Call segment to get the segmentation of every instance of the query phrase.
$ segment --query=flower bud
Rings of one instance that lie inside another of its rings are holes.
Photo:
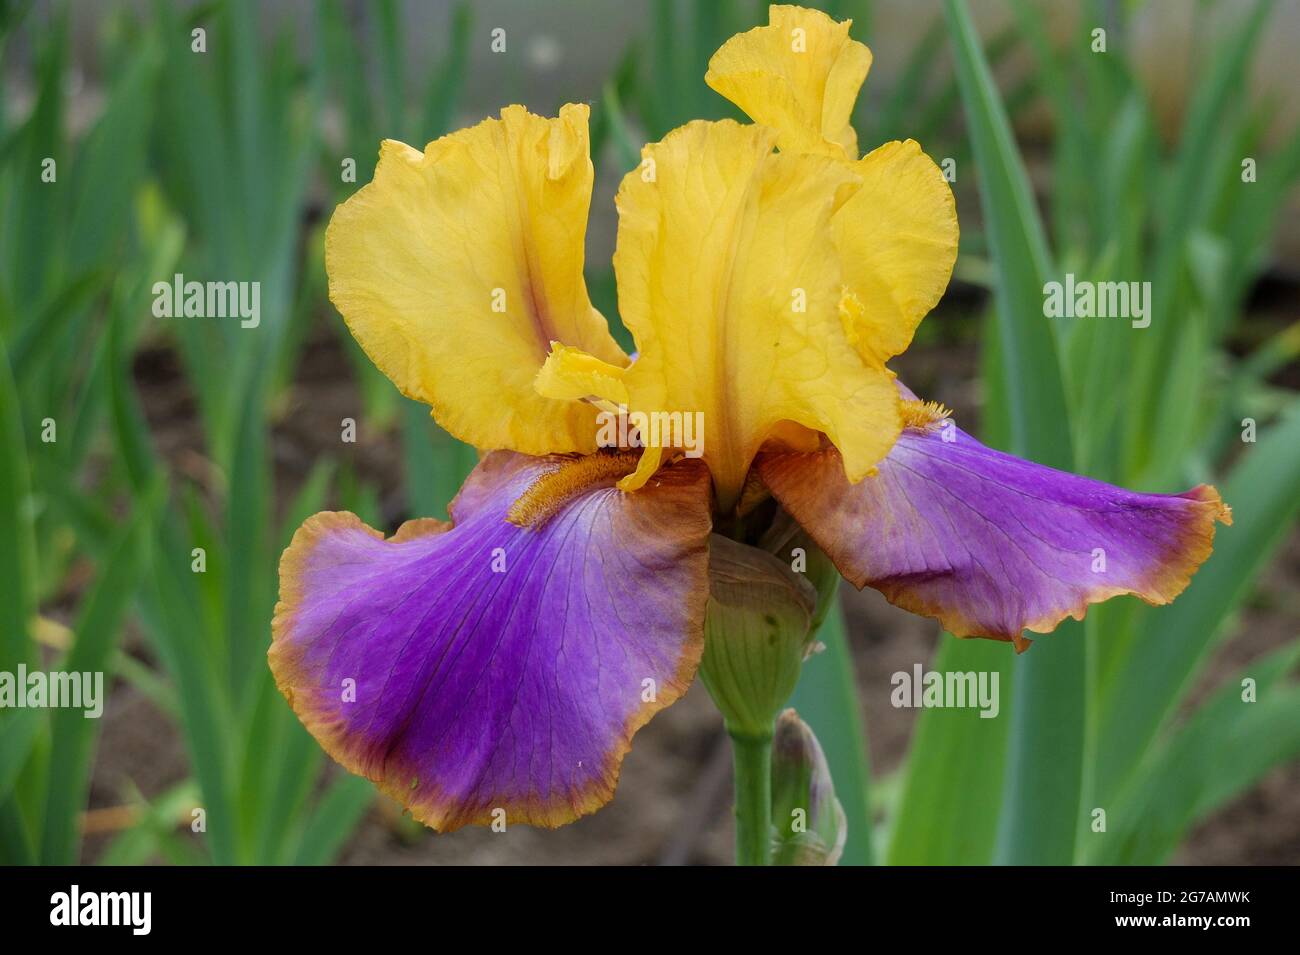
[[[792,693],[811,642],[811,624],[816,604],[816,593],[811,583],[770,553],[715,534],[710,539],[710,590],[705,625],[705,648],[699,672],[732,735],[758,739],[770,739],[776,717]]]
[[[774,834],[772,865],[835,865],[841,856],[847,835],[847,823],[843,809],[835,794],[827,762],[815,735],[793,709],[786,709],[778,720],[772,746],[772,819]]]
[[[764,533],[758,544],[760,548],[773,554],[795,573],[804,576],[815,589],[817,596],[810,632],[815,635],[837,596],[841,577],[832,561],[790,515],[782,509],[778,509],[769,527]]]

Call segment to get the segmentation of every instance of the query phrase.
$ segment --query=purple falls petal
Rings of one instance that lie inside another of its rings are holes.
[[[951,423],[936,420],[927,427],[906,428],[876,474],[850,486],[834,448],[811,453],[773,453],[762,456],[757,465],[763,482],[856,587],[872,586],[903,609],[937,618],[953,635],[990,637],[1028,646],[1022,631],[1051,632],[1067,615],[1081,620],[1089,604],[1130,593],[1152,604],[1165,604],[1179,594],[1211,551],[1216,520],[1230,523],[1230,512],[1212,487],[1202,485],[1180,495],[1141,494],[1035,464],[986,447]]]
[[[454,525],[428,520],[409,522],[388,540],[350,513],[319,513],[304,524],[281,560],[281,591],[269,660],[278,685],[306,727],[334,758],[407,806],[416,818],[439,830],[497,822],[557,826],[594,810],[612,798],[621,762],[637,729],[686,690],[699,662],[708,587],[709,483],[707,470],[690,460],[663,470],[644,490],[629,494],[613,488],[617,473],[584,485],[580,465],[569,458],[537,458],[499,451],[481,461],[451,508]],[[506,513],[525,490],[545,476],[561,492],[541,524],[522,528],[506,521]],[[554,480],[573,467],[578,478]]]

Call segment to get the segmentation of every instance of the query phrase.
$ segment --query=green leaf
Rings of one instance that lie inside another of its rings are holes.
[[[102,115],[80,149],[72,171],[74,179],[68,231],[70,269],[78,272],[100,266],[117,256],[113,244],[121,244],[127,234],[132,200],[144,171],[151,116],[151,93],[161,61],[153,34],[142,38],[125,70],[114,80]]]
[[[0,859],[9,865],[27,865],[35,863],[35,854],[22,812],[17,800],[12,797],[8,802],[0,803]]]
[[[1294,403],[1286,417],[1262,431],[1260,441],[1235,468],[1222,490],[1223,499],[1233,508],[1233,525],[1217,529],[1214,551],[1183,594],[1169,607],[1142,610],[1130,651],[1098,689],[1099,712],[1097,762],[1097,790],[1101,799],[1113,794],[1133,770],[1203,662],[1226,618],[1249,593],[1254,581],[1285,538],[1300,508],[1300,403]]]
[[[946,0],[945,11],[954,47],[956,71],[979,175],[982,202],[996,275],[995,295],[1013,452],[1047,466],[1068,469],[1073,465],[1069,420],[1053,331],[1044,315],[1044,285],[1053,268],[1027,176],[977,34],[964,3]],[[996,861],[1021,864],[1068,863],[1073,859],[1084,764],[1086,644],[1082,627],[1070,620],[1017,660]]]
[[[1127,474],[1142,474],[1164,449],[1155,449],[1151,430],[1162,426],[1160,409],[1169,405],[1162,368],[1175,339],[1184,329],[1188,283],[1184,281],[1187,268],[1186,258],[1189,238],[1208,213],[1210,193],[1204,184],[1214,181],[1213,164],[1229,110],[1238,109],[1247,65],[1272,7],[1271,0],[1257,0],[1239,28],[1229,37],[1195,91],[1186,118],[1173,170],[1165,178],[1162,226],[1150,280],[1154,291],[1149,328],[1144,330],[1144,345],[1137,357],[1137,368],[1127,381],[1132,393],[1127,416],[1124,448]]]
[[[136,792],[134,802],[139,806],[140,818],[136,824],[116,835],[99,857],[97,863],[104,866],[149,864],[160,853],[176,864],[200,864],[204,861],[188,842],[182,843],[175,833],[178,820],[191,818],[190,811],[200,800],[192,780],[184,780],[151,801]],[[175,848],[176,843],[189,846],[189,855],[180,855]]]
[[[339,777],[330,787],[314,811],[300,841],[294,864],[307,866],[324,865],[332,861],[375,798],[374,786],[366,779],[348,774]]]
[[[1096,208],[1095,181],[1089,176],[1088,159],[1091,149],[1087,115],[1076,98],[1068,66],[1073,62],[1070,45],[1064,50],[1055,50],[1048,38],[1048,31],[1038,8],[1024,0],[1013,0],[1012,7],[1020,32],[1033,54],[1044,89],[1051,103],[1057,136],[1054,146],[1054,163],[1052,207],[1057,242],[1065,248],[1072,239],[1085,239]],[[1077,30],[1066,44],[1076,44],[1080,41]]]
[[[930,669],[940,672],[985,672],[997,675],[1001,711],[998,718],[981,718],[978,709],[922,709],[912,735],[898,807],[890,828],[887,860],[890,865],[982,865],[992,862],[1001,804],[1001,790],[1006,757],[1009,718],[1013,703],[1012,676],[1014,660],[1006,645],[978,639],[960,640],[944,633]]]
[[[620,172],[625,173],[637,167],[640,162],[640,150],[630,129],[623,111],[617,86],[612,81],[606,83],[601,101],[605,117],[608,121],[610,133],[614,143]]]
[[[22,142],[15,147],[18,160],[13,191],[0,234],[0,249],[5,267],[0,273],[0,286],[18,311],[29,309],[44,298],[48,280],[58,272],[65,255],[58,230],[66,192],[56,184],[40,181],[46,160],[53,159],[58,177],[68,175],[68,157],[64,135],[68,40],[68,9],[60,8],[51,13],[50,23],[44,26],[36,72],[36,101],[22,132]]]
[[[237,823],[231,785],[230,727],[234,725],[234,713],[221,691],[220,670],[206,647],[196,591],[190,570],[189,546],[168,522],[160,522],[145,593],[145,614],[153,644],[176,685],[187,753],[202,796],[207,822],[206,835],[215,863],[232,864],[237,860],[236,845]]]
[[[130,343],[123,310],[115,307],[109,315],[107,394],[117,455],[124,467],[131,486],[138,494],[153,481],[156,468],[153,457],[150,433],[134,391],[131,373]]]
[[[238,703],[250,700],[252,674],[266,668],[264,653],[269,642],[274,564],[267,566],[271,540],[270,533],[269,468],[266,452],[266,438],[260,394],[255,389],[244,403],[230,477],[230,489],[225,508],[227,527],[224,558],[227,563],[226,591],[223,602],[226,609],[228,668],[232,698]]]
[[[455,439],[434,423],[425,405],[402,398],[403,445],[408,508],[412,516],[441,517],[447,513],[447,507],[477,462],[477,455],[473,448]]]
[[[64,285],[19,333],[10,357],[16,378],[22,380],[27,372],[41,361],[48,352],[60,344],[61,335],[81,309],[99,293],[105,282],[105,273],[97,268],[92,268]]]
[[[978,168],[982,204],[996,275],[995,287],[999,336],[1009,390],[1012,451],[1052,467],[1069,468],[1072,464],[1066,403],[1052,327],[1044,315],[1044,286],[1054,270],[1028,179],[995,85],[965,5],[958,0],[944,0],[954,50],[958,82],[966,112],[966,120]]]
[[[0,339],[0,670],[14,672],[18,663],[30,661],[32,647],[27,631],[35,608],[33,578],[36,562],[31,523],[29,471],[20,404],[3,339]]]
[[[866,146],[915,135],[909,124],[923,97],[925,86],[934,73],[933,63],[940,54],[945,37],[944,24],[940,17],[936,17],[909,54],[890,95],[881,109],[870,109],[865,98],[860,96],[857,109],[863,116],[858,122],[859,128],[870,130]],[[858,40],[864,39],[856,24],[852,32]]]
[[[135,514],[121,534],[109,560],[102,565],[100,574],[74,629],[75,640],[58,670],[80,674],[103,674],[108,669],[124,614],[134,591],[142,562],[140,554],[162,496],[155,491],[138,499]],[[98,721],[87,717],[82,709],[66,707],[55,710],[50,718],[52,740],[45,801],[44,827],[40,847],[42,865],[70,865],[77,861],[79,835],[78,818],[85,806],[93,747]]]
[[[1215,695],[1151,755],[1121,793],[1107,808],[1108,832],[1090,835],[1088,861],[1095,864],[1159,864],[1167,858],[1189,828],[1253,784],[1268,771],[1300,754],[1300,687],[1287,680],[1300,660],[1300,642],[1295,641],[1229,677]],[[1243,682],[1247,677],[1255,682],[1255,701],[1246,701]]]
[[[241,813],[255,826],[250,829],[255,838],[246,851],[249,858],[261,864],[282,863],[290,860],[284,857],[285,848],[290,842],[302,809],[316,784],[323,759],[319,745],[301,725],[270,679],[262,683],[265,705],[249,723],[243,789],[247,793]],[[322,461],[316,465],[291,505],[280,535],[283,546],[287,546],[294,531],[310,516],[323,508],[334,466],[332,462]],[[268,773],[260,763],[268,752],[274,754],[274,771]]]
[[[462,0],[453,10],[447,52],[438,69],[433,73],[425,99],[425,108],[416,142],[421,143],[443,135],[450,129],[459,105],[468,69],[468,58],[471,45],[470,34],[473,23],[473,15],[470,5]]]
[[[0,725],[5,744],[0,750],[0,805],[4,805],[11,795],[20,774],[24,768],[31,750],[46,724],[46,712],[36,708],[25,708],[8,715]]]

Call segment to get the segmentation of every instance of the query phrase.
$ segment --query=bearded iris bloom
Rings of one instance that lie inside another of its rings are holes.
[[[1046,632],[1098,601],[1129,593],[1155,605],[1173,600],[1211,551],[1215,522],[1231,515],[1210,486],[1171,496],[1136,493],[1037,465],[982,446],[934,404],[917,399],[887,368],[948,285],[959,236],[953,197],[940,171],[914,141],[888,143],[860,157],[849,118],[872,57],[842,24],[814,11],[774,5],[768,25],[731,38],[713,57],[705,80],[754,122],[691,122],[650,146],[619,188],[615,266],[621,317],[637,343],[635,357],[623,353],[587,296],[583,275],[585,228],[592,188],[586,106],[567,105],[551,120],[516,107],[418,149],[385,140],[373,181],[335,211],[325,245],[331,297],[366,353],[405,395],[428,404],[443,428],[484,453],[449,509],[451,522],[412,519],[387,539],[350,513],[320,513],[303,524],[283,558],[270,661],[279,688],[324,749],[440,831],[505,819],[547,827],[569,822],[609,801],[634,733],[689,686],[703,656],[711,541],[717,532],[753,540],[753,522],[791,517],[855,587],[874,586],[899,607],[937,618],[950,633],[1028,644],[1023,631]],[[705,429],[699,458],[657,439],[604,448],[597,439],[609,414],[701,414]]]

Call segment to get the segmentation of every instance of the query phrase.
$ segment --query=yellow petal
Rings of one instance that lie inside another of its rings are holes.
[[[621,315],[636,339],[639,356],[623,376],[633,411],[703,413],[703,456],[712,473],[720,508],[734,506],[757,448],[788,421],[825,433],[841,451],[850,480],[860,480],[888,451],[900,430],[897,392],[887,371],[864,361],[849,342],[839,312],[843,276],[833,243],[829,219],[857,185],[852,164],[812,155],[773,152],[777,131],[727,121],[690,123],[642,151],[647,162],[624,178],[617,201],[620,216],[615,261]],[[634,488],[654,470],[648,464],[623,484]]]
[[[957,254],[958,224],[953,194],[938,167],[913,140],[886,143],[853,165],[863,185],[833,217],[832,226],[849,291],[844,303],[846,330],[865,360],[881,363],[906,350],[921,319],[935,306],[947,286]]]
[[[623,381],[625,368],[605,362],[576,348],[552,342],[553,348],[536,377],[534,385],[538,393],[550,399],[577,400],[596,398],[615,405],[627,405],[628,393]]]
[[[705,83],[738,106],[756,122],[779,130],[778,146],[784,151],[813,152],[851,160],[857,158],[857,138],[849,120],[860,88],[871,66],[870,49],[847,36],[852,20],[837,22],[822,12],[794,6],[772,5],[769,9],[769,24],[732,37],[711,57]]]
[[[568,105],[556,120],[538,117],[515,105],[503,110],[500,116],[430,143],[423,152],[395,141],[384,141],[374,180],[336,210],[326,234],[326,259],[331,299],[370,358],[406,395],[431,405],[438,422],[454,435],[481,448],[505,448],[531,454],[594,450],[596,409],[587,403],[559,401],[539,395],[532,384],[554,341],[578,347],[604,361],[623,367],[628,361],[610,335],[604,318],[590,305],[582,273],[584,237],[593,177],[588,145],[588,106]]]
[[[643,451],[635,471],[631,474],[622,478],[617,486],[623,491],[633,491],[645,486],[665,461],[665,449],[654,445],[647,445]]]

